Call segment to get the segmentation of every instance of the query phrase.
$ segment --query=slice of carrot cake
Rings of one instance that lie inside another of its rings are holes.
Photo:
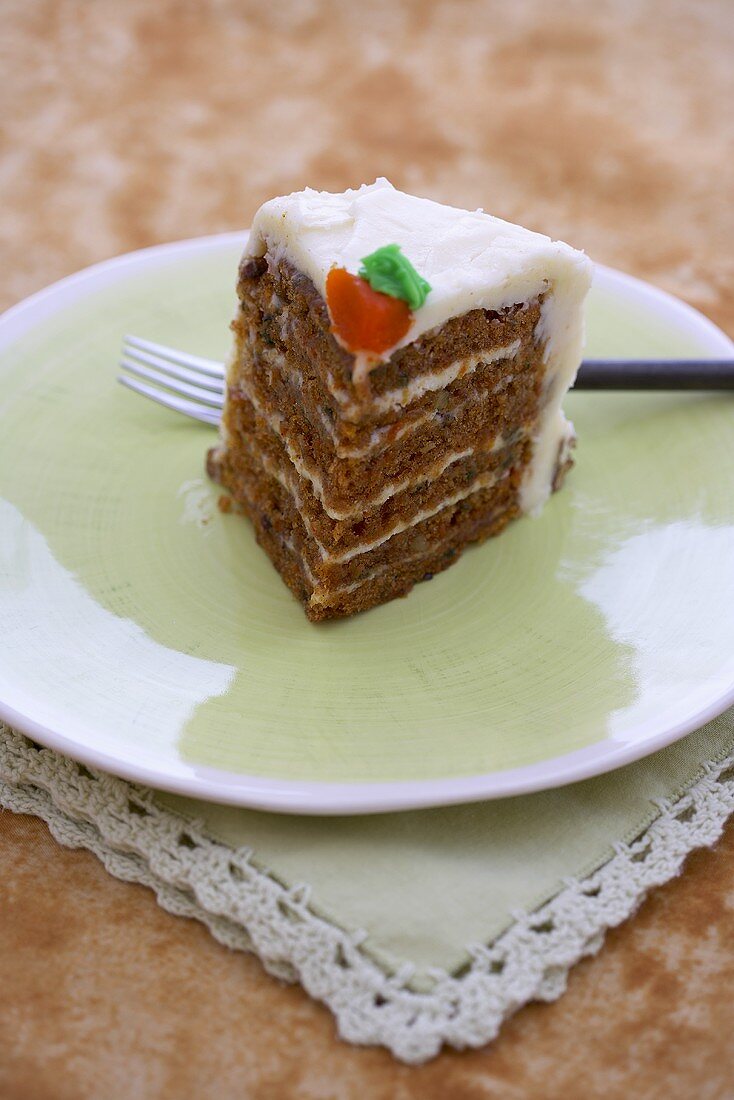
[[[238,302],[219,445],[209,453],[209,474],[229,491],[236,507],[252,519],[258,540],[312,620],[348,615],[407,593],[413,585],[454,563],[467,544],[497,534],[517,515],[537,512],[568,469],[574,434],[560,407],[580,363],[583,333],[582,310],[592,266],[582,252],[479,211],[468,212],[402,193],[382,180],[338,195],[307,190],[268,201],[257,212],[239,271]]]

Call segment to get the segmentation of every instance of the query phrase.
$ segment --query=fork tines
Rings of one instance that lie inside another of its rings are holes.
[[[212,424],[218,424],[223,404],[225,387],[223,363],[185,353],[176,349],[132,336],[125,336],[120,367],[123,372],[118,377],[118,381],[132,390],[184,415]]]

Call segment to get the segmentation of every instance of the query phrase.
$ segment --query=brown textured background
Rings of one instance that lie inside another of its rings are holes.
[[[153,243],[245,226],[262,199],[304,185],[339,189],[385,174],[398,185],[463,206],[479,206],[582,246],[597,260],[629,270],[687,299],[734,335],[733,185],[734,179],[734,10],[730,0],[435,2],[181,0],[0,0],[2,165],[0,304],[5,305],[90,262]],[[38,821],[2,813],[0,820],[0,1100],[113,1100],[142,1097],[352,1100],[434,1098],[731,1100],[734,1095],[734,829],[713,851],[693,855],[682,878],[653,894],[635,919],[610,935],[602,955],[575,968],[562,1001],[521,1011],[487,1051],[444,1054],[423,1069],[399,1066],[383,1051],[353,1049],[336,1041],[331,1016],[298,989],[281,987],[251,958],[230,954],[197,925],[166,915],[143,888],[114,882],[89,853],[61,850]]]

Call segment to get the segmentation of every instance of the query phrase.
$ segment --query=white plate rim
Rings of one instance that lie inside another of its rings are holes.
[[[324,815],[377,813],[451,805],[542,791],[601,775],[654,753],[708,723],[734,705],[734,683],[708,703],[658,734],[621,743],[606,738],[582,749],[517,768],[464,777],[410,781],[372,781],[356,783],[282,780],[206,768],[207,774],[178,775],[110,755],[75,742],[0,701],[0,719],[37,742],[90,767],[161,790],[203,800],[276,812]],[[223,233],[161,244],[108,259],[70,275],[27,297],[0,316],[0,350],[15,341],[34,325],[83,297],[90,283],[98,288],[113,283],[123,268],[178,256],[179,261],[196,252],[242,245],[247,231]],[[604,284],[634,290],[637,299],[663,319],[674,314],[704,344],[712,357],[734,357],[734,343],[715,324],[691,306],[649,283],[602,265],[595,265],[595,278]]]

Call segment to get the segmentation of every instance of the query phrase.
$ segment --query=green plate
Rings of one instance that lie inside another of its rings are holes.
[[[218,801],[296,812],[364,812],[487,798],[553,786],[613,768],[662,747],[734,703],[734,401],[726,395],[573,394],[566,403],[578,431],[577,467],[539,519],[525,518],[410,595],[348,621],[310,625],[240,517],[221,515],[202,467],[214,431],[131,394],[114,381],[122,336],[126,331],[207,356],[225,356],[241,236],[229,235],[151,249],[105,263],[55,285],[5,315],[0,326],[0,716],[41,741],[83,761],[155,786]],[[700,315],[652,287],[600,268],[588,303],[589,356],[730,356],[732,343]]]

